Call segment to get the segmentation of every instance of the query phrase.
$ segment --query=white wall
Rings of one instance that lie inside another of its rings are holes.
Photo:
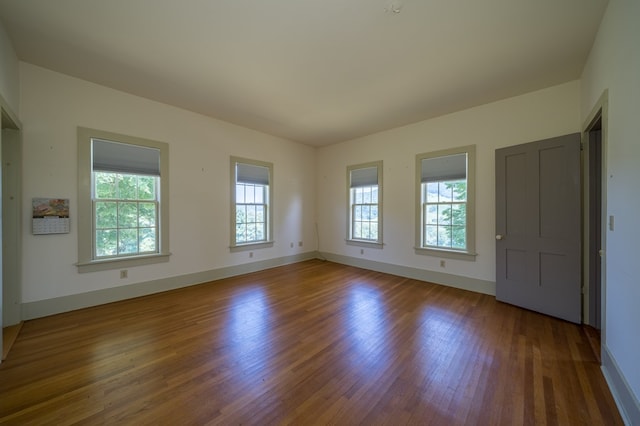
[[[640,181],[640,133],[638,129],[640,113],[640,1],[611,0],[609,4],[582,76],[582,119],[586,120],[604,90],[608,88],[608,136],[606,156],[607,180],[607,214],[615,217],[615,231],[607,231],[606,242],[606,290],[605,345],[614,359],[635,396],[636,402],[640,399],[640,334],[638,328],[640,324],[640,266],[638,248],[640,237],[640,224],[637,217],[640,207],[640,194],[638,188]]]
[[[12,112],[17,114],[19,106],[18,59],[2,24],[0,22],[0,95],[7,104],[6,106],[10,108]]]
[[[23,268],[23,303],[30,302],[215,269],[244,263],[278,258],[314,250],[315,180],[315,149],[216,120],[180,109],[134,96],[24,63],[20,63],[21,97],[20,117],[23,124],[24,193]],[[129,268],[128,279],[120,279],[118,271],[110,271],[79,274],[74,264],[77,260],[77,143],[76,126],[92,128],[167,142],[170,146],[170,234],[172,255],[168,263]],[[274,166],[275,203],[274,208],[275,247],[255,251],[251,260],[247,252],[229,253],[230,240],[229,177],[230,155],[272,162]],[[69,198],[71,205],[71,234],[33,236],[30,231],[31,201],[33,197],[50,197]],[[303,241],[304,247],[298,248],[297,241]]]
[[[320,250],[324,252],[433,271],[495,282],[495,209],[494,150],[498,148],[580,131],[579,82],[575,81],[558,86],[436,118],[339,144],[321,148],[318,152],[317,200],[320,235]],[[444,271],[439,265],[440,258],[415,254],[413,248],[415,243],[414,208],[415,154],[470,144],[476,144],[477,155],[476,226],[476,248],[478,255],[475,262],[447,259]],[[383,160],[384,222],[384,249],[365,249],[364,257],[360,253],[360,247],[346,246],[346,166],[376,160]]]

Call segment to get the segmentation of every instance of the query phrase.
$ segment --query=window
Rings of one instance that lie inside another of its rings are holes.
[[[348,222],[347,243],[367,243],[382,244],[382,161],[351,166],[347,167],[348,200]]]
[[[475,257],[474,206],[475,146],[463,147],[416,156],[417,195],[416,222],[418,226],[416,233],[416,252],[423,254],[434,254],[439,256],[469,259]]]
[[[85,272],[167,261],[169,253],[168,248],[168,147],[165,143],[78,127],[79,195],[78,217],[79,259],[77,266],[80,272]]]
[[[231,249],[254,248],[258,246],[271,246],[272,190],[271,182],[273,173],[273,165],[270,163],[231,157],[232,185],[231,191],[232,197],[232,212]]]
[[[99,171],[93,170],[93,208],[95,228],[95,259],[100,258],[158,252],[158,196],[158,176],[153,176]]]

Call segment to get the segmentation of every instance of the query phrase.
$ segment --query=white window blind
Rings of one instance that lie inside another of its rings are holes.
[[[467,154],[457,154],[447,156],[422,159],[421,162],[421,183],[430,182],[452,181],[455,180],[466,179],[467,175]]]
[[[269,185],[269,168],[250,164],[242,163],[236,163],[236,182],[248,184]]]
[[[361,187],[378,185],[378,167],[369,167],[365,168],[356,169],[352,170],[350,174],[350,187],[353,188]]]
[[[149,175],[160,176],[160,151],[159,149],[110,141],[99,139],[92,139],[92,167],[94,171],[114,172]]]

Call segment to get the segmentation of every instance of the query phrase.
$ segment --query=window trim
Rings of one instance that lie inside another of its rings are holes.
[[[384,246],[383,239],[383,160],[370,162],[347,166],[346,177],[346,197],[347,201],[346,224],[346,244],[363,247],[381,248]],[[358,239],[352,238],[352,214],[353,206],[351,198],[351,180],[353,171],[361,169],[373,168],[374,166],[377,170],[378,202],[378,239],[374,240]]]
[[[474,261],[477,255],[476,251],[476,238],[475,215],[476,204],[475,197],[476,173],[476,152],[475,145],[468,145],[459,147],[435,151],[416,155],[415,164],[415,244],[414,248],[415,254]],[[467,199],[466,216],[467,246],[466,250],[461,250],[431,247],[426,247],[422,246],[423,228],[422,193],[422,160],[448,156],[466,153],[467,157],[467,171],[466,175],[467,183]]]
[[[274,245],[273,234],[273,198],[274,186],[273,163],[234,156],[230,156],[230,163],[230,244],[229,248],[231,252],[238,252],[271,247]],[[236,184],[237,182],[236,167],[238,163],[268,168],[269,178],[267,194],[268,198],[267,202],[266,241],[241,243],[237,243],[236,238]]]
[[[103,271],[159,263],[169,261],[170,254],[169,201],[169,145],[163,142],[94,129],[77,127],[78,145],[78,209],[77,213],[78,233],[78,261],[75,265],[80,273]],[[133,145],[154,148],[160,150],[160,169],[159,218],[158,253],[122,256],[99,259],[94,258],[95,247],[94,236],[94,224],[92,190],[92,142],[93,138]]]

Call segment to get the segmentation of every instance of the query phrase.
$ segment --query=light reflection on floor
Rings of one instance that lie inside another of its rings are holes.
[[[374,364],[384,360],[391,356],[387,342],[389,328],[385,320],[385,311],[378,289],[361,284],[355,284],[349,289],[346,308],[347,316],[347,328],[352,339],[354,352],[348,357],[353,360],[354,367],[361,368],[369,368]]]
[[[475,328],[468,326],[464,317],[447,310],[430,306],[421,313],[420,320],[420,325],[417,331],[415,345],[422,367],[421,373],[425,379],[424,386],[430,386],[437,384],[441,386],[446,383],[447,387],[456,390],[459,383],[464,383],[464,380],[451,380],[450,371],[465,372],[465,367],[458,364],[463,363],[468,364],[491,364],[492,358],[486,355],[487,351],[473,351],[473,347],[477,347],[479,341]]]
[[[240,373],[233,378],[255,386],[263,382],[263,371],[269,371],[269,366],[265,364],[269,358],[270,354],[272,330],[269,323],[270,311],[270,306],[262,288],[256,287],[246,289],[232,298],[230,311],[225,328],[230,351],[233,356],[230,360],[234,365],[234,369]]]

